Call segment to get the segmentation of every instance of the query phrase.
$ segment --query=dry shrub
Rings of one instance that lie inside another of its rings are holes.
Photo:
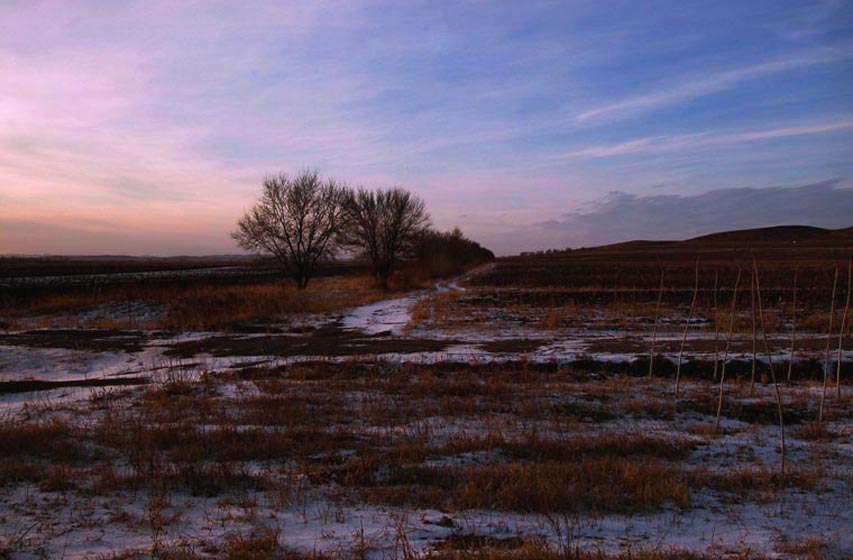
[[[34,299],[28,299],[24,305],[3,307],[3,316],[15,320],[30,316],[45,315],[44,326],[123,328],[147,328],[189,330],[228,330],[249,323],[258,323],[274,321],[293,314],[333,312],[387,298],[390,292],[377,286],[373,278],[367,275],[348,275],[315,279],[307,289],[299,290],[287,281],[267,281],[247,284],[243,283],[224,284],[213,282],[197,282],[186,285],[170,283],[143,283],[45,295]],[[126,301],[128,306],[140,304],[166,307],[163,316],[140,325],[131,310],[125,318],[123,313],[116,319],[97,318],[81,320],[75,314],[108,305],[123,305]]]
[[[426,558],[433,560],[591,560],[717,560],[725,557],[721,556],[707,555],[685,550],[660,548],[642,549],[630,549],[623,552],[611,553],[598,550],[561,550],[550,547],[540,541],[531,539],[525,540],[519,547],[510,549],[491,547],[476,547],[476,540],[472,538],[472,546],[465,549],[440,549],[427,553]],[[751,560],[760,560],[764,557],[752,554],[747,557]],[[730,554],[724,558],[731,558]]]
[[[267,372],[268,377],[253,378],[252,381],[262,395],[269,396],[277,396],[286,392],[293,385],[290,380],[275,376],[271,372]],[[291,369],[290,377],[300,378],[298,371],[303,368],[301,368],[295,367]],[[304,374],[301,379],[304,381]]]
[[[694,435],[703,436],[717,436],[720,432],[716,426],[712,423],[695,423],[688,426],[688,432]]]
[[[347,276],[315,280],[307,289],[300,290],[288,283],[262,284],[250,286],[208,286],[185,292],[172,301],[163,321],[162,327],[186,330],[211,330],[226,329],[240,324],[275,320],[287,315],[330,312],[369,303],[388,296],[387,292],[377,287],[369,276]]]
[[[616,433],[608,433],[586,436],[578,436],[559,438],[549,438],[533,433],[525,437],[509,439],[502,434],[489,433],[484,435],[470,436],[456,436],[447,441],[437,452],[443,455],[470,452],[499,450],[510,459],[521,461],[544,461],[577,462],[599,458],[655,457],[661,459],[683,459],[689,455],[697,443],[685,438],[667,438],[643,435]]]
[[[338,553],[332,556],[315,551],[309,552],[301,552],[290,550],[282,546],[280,542],[280,532],[279,528],[257,527],[249,535],[241,534],[231,537],[227,540],[223,549],[217,557],[223,560],[330,560],[334,558],[348,558],[355,557],[351,554]]]
[[[403,268],[394,272],[388,281],[387,286],[383,286],[379,279],[371,277],[372,285],[377,288],[385,290],[396,291],[407,291],[427,288],[432,285],[429,272],[423,268],[412,265]]]
[[[477,551],[482,552],[502,550],[536,549],[546,552],[546,548],[537,540],[525,539],[517,536],[509,537],[496,537],[474,533],[459,533],[448,536],[435,544],[435,551]]]
[[[43,477],[39,485],[40,490],[47,492],[65,492],[69,490],[77,488],[78,484],[82,478],[79,471],[65,464],[51,464],[46,466]]]
[[[651,397],[640,397],[636,398],[629,398],[618,405],[627,414],[631,414],[641,418],[650,418],[664,420],[671,420],[674,416],[676,411],[676,407],[674,402]]]
[[[809,421],[791,431],[791,435],[795,438],[807,441],[820,442],[827,442],[831,440],[832,436],[827,427],[826,422]]]
[[[265,528],[253,535],[239,535],[230,538],[226,541],[223,560],[270,560],[283,558],[283,556],[279,542],[279,531]]]
[[[630,460],[606,458],[573,463],[552,463],[493,465],[478,469],[469,469],[464,475],[458,498],[459,506],[466,508],[494,508],[504,510],[535,512],[593,511],[605,513],[631,513],[657,508],[668,501],[686,508],[690,502],[690,492],[684,476],[678,469],[653,460]]]
[[[342,411],[335,397],[331,395],[326,398],[311,395],[283,393],[275,396],[261,395],[245,398],[240,403],[239,422],[243,424],[265,426],[296,426],[310,425],[320,417],[328,421],[332,421],[334,416]]]
[[[433,328],[445,328],[462,323],[468,325],[464,311],[459,301],[460,293],[449,291],[437,293],[432,293],[418,301],[410,310],[410,321],[407,326],[407,330],[420,326],[429,326]]]
[[[79,435],[71,425],[64,421],[55,419],[40,421],[26,421],[22,422],[10,421],[0,423],[0,457],[12,458],[22,456],[66,462],[74,462],[83,460],[89,457],[89,452],[83,442],[79,439]]]
[[[792,541],[786,538],[781,539],[776,546],[776,551],[785,554],[793,555],[797,558],[808,560],[822,560],[826,557],[825,553],[828,546],[827,541],[816,536],[812,536]]]
[[[258,477],[249,473],[245,464],[220,462],[208,463],[198,463],[194,462],[175,465],[163,472],[158,473],[159,482],[180,488],[185,488],[194,496],[205,496],[209,497],[218,496],[226,492],[232,492],[236,490],[260,490],[261,482]]]
[[[122,491],[137,487],[140,479],[129,472],[122,472],[113,465],[104,463],[95,465],[91,468],[88,474],[88,491],[98,495],[104,495]]]
[[[820,480],[823,475],[822,470],[815,468],[809,469],[805,468],[787,469],[784,474],[777,470],[761,467],[738,468],[720,472],[710,472],[700,468],[691,472],[690,477],[693,484],[698,487],[706,487],[716,490],[730,493],[738,497],[753,496],[759,493],[771,495],[775,492],[791,488],[797,488],[812,490]]]
[[[553,308],[546,309],[541,318],[537,324],[540,328],[552,330],[564,328],[571,320],[577,316],[578,312],[577,305],[573,304],[571,305],[565,305]]]
[[[156,558],[159,560],[198,560],[202,557],[193,552],[190,548],[182,546],[175,547],[168,547],[157,550]],[[140,558],[147,558],[149,555],[141,555]]]
[[[501,397],[514,398],[515,394],[511,385],[507,383],[500,375],[491,376],[487,379],[475,374],[455,373],[446,373],[429,369],[422,369],[412,372],[404,371],[389,380],[389,384],[385,388],[386,392],[397,395],[416,396],[422,398],[461,397]]]
[[[263,460],[290,459],[332,451],[352,444],[346,433],[327,432],[318,427],[298,426],[288,429],[267,429],[263,427],[248,427],[242,430],[232,424],[205,428],[189,422],[179,424],[153,425],[138,424],[126,425],[122,433],[103,440],[138,464],[154,456],[164,456],[172,461],[188,464],[203,460],[219,462],[231,462]]]
[[[579,436],[558,440],[549,439],[529,438],[503,445],[504,451],[512,457],[522,459],[573,461],[611,456],[622,458],[644,456],[671,459],[681,459],[689,455],[695,444],[689,440],[681,438],[668,438],[618,433],[607,433],[590,436]]]
[[[69,490],[82,489],[89,480],[83,467],[61,462],[49,463],[35,459],[1,458],[0,463],[0,486],[24,482],[37,484],[39,489],[44,492],[65,492]]]
[[[440,468],[421,466],[383,465],[383,476],[377,480],[374,469],[368,481],[375,484],[365,494],[370,500],[402,506],[469,509],[493,509],[511,511],[544,513],[565,512],[632,513],[660,508],[664,503],[674,503],[682,508],[690,505],[690,494],[685,475],[680,470],[653,459],[630,460],[609,457],[573,463],[547,462],[515,464],[496,464],[473,467]]]
[[[24,482],[38,482],[42,480],[46,477],[46,465],[35,463],[30,459],[22,459],[3,456],[0,459],[0,486]]]

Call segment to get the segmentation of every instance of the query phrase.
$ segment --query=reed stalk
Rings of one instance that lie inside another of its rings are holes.
[[[699,261],[697,258],[695,269],[694,290],[685,325],[681,342],[676,374],[675,393],[675,398],[678,400],[680,383],[680,373],[683,360],[684,349],[692,318],[698,292],[699,278]]]
[[[792,372],[794,359],[795,345],[796,320],[797,302],[797,280],[798,275],[796,269],[795,271],[793,285],[792,319],[791,320],[791,343],[788,367],[787,378],[788,383],[790,384],[792,380]]]
[[[713,293],[713,303],[714,317],[713,321],[714,325],[714,366],[712,382],[716,382],[719,364],[719,340],[718,317],[718,271],[715,271]]]
[[[751,376],[749,392],[750,396],[754,396],[754,389],[757,361],[757,334],[756,311],[756,297],[755,293],[756,289],[755,268],[753,267],[751,279],[751,305],[752,327],[752,353]]]
[[[776,398],[780,429],[781,460],[780,467],[781,472],[784,476],[785,470],[785,459],[786,451],[784,421],[781,394],[776,378],[770,349],[763,317],[763,308],[761,299],[760,282],[758,272],[757,261],[753,258],[753,266],[757,296],[758,311],[760,320],[762,336],[768,361],[768,365],[770,372]]]
[[[824,376],[821,394],[819,409],[818,424],[822,423],[827,385],[830,365],[829,360],[833,326],[835,308],[834,307],[836,295],[838,276],[838,268],[836,265],[835,269],[829,317],[829,327],[825,352],[824,369]]]
[[[848,275],[847,290],[843,315],[839,333],[836,376],[836,398],[841,399],[841,371],[843,354],[842,349],[843,340],[850,303],[851,289],[851,274],[853,271],[851,268],[852,263],[848,262]]]
[[[727,363],[731,344],[734,332],[736,304],[738,289],[742,274],[742,270],[738,268],[738,272],[733,290],[731,309],[730,323],[722,363],[719,388],[719,392],[717,410],[715,420],[715,433],[718,432],[720,419],[723,395],[723,392]]]
[[[653,336],[651,345],[650,358],[648,377],[651,378],[653,374],[653,368],[656,345],[656,339],[659,315],[663,295],[664,279],[664,271],[662,267],[661,272],[658,297],[656,305],[653,329]]]

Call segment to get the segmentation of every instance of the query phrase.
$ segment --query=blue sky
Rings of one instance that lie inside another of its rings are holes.
[[[849,2],[199,2],[12,2],[0,3],[0,253],[79,253],[192,254],[237,252],[229,236],[240,213],[254,201],[264,174],[310,167],[355,185],[408,187],[426,199],[437,228],[457,227],[502,254],[541,248],[600,244],[637,237],[681,238],[717,230],[788,223],[841,227],[853,225],[853,86],[853,5]],[[684,222],[685,208],[704,219]],[[809,197],[808,213],[798,197]]]

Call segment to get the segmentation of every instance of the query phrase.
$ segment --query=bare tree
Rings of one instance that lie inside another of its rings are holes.
[[[273,255],[300,289],[307,287],[309,280],[313,277],[320,262],[333,255],[342,221],[348,189],[332,179],[322,180],[316,171],[304,170],[293,178],[284,173],[264,178],[260,200],[238,221],[238,229],[231,235],[245,250]]]
[[[346,225],[343,229],[341,239],[343,245],[360,252],[370,261],[374,276],[385,286],[402,258],[411,256],[417,241],[429,226],[429,218],[424,201],[412,193],[399,187],[391,189],[371,191],[361,188],[348,194],[346,205]]]

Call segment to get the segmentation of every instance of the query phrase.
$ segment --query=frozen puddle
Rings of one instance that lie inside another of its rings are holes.
[[[419,301],[430,294],[465,289],[455,283],[437,284],[432,290],[423,290],[398,298],[384,300],[356,308],[342,318],[342,328],[349,330],[359,330],[370,335],[384,334],[401,335],[404,329],[411,319],[411,308]]]

